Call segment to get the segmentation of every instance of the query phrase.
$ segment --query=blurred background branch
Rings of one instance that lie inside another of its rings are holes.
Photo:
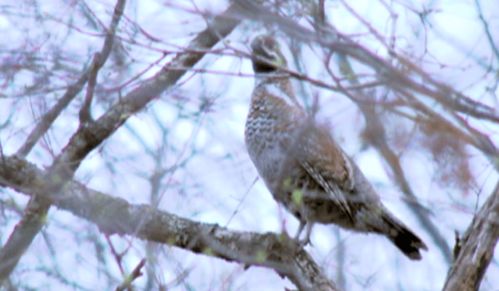
[[[332,277],[343,290],[389,289],[426,290],[470,288],[492,291],[498,284],[497,237],[495,223],[499,172],[498,129],[499,55],[495,38],[499,7],[495,1],[448,2],[366,1],[280,1],[204,1],[99,1],[5,1],[0,6],[0,173],[0,280],[3,288],[23,290],[67,289],[78,290],[137,288],[145,290],[223,290],[294,289],[320,285],[337,288],[328,278]],[[402,259],[380,238],[349,233],[333,226],[316,228],[312,244],[292,258],[285,239],[298,226],[296,220],[275,204],[248,158],[242,137],[254,76],[250,63],[249,42],[260,33],[273,34],[282,44],[299,100],[321,120],[326,120],[336,139],[366,175],[391,209],[422,234],[430,250],[417,265]],[[451,256],[455,233],[462,234]],[[213,260],[214,255],[237,264]],[[127,235],[107,237],[106,232]]]

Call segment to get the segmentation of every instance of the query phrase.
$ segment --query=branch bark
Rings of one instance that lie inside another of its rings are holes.
[[[109,234],[128,235],[149,241],[171,245],[194,252],[248,265],[268,267],[274,270],[281,276],[287,277],[301,290],[338,290],[334,283],[327,278],[317,264],[305,250],[298,248],[295,242],[284,235],[279,235],[271,233],[262,234],[251,232],[233,231],[217,225],[197,222],[164,212],[147,205],[132,205],[125,200],[93,190],[75,181],[70,181],[65,185],[63,193],[47,192],[43,193],[45,199],[49,199],[52,204],[73,214],[96,224],[102,232]],[[15,156],[0,158],[0,186],[7,187],[30,196],[36,195],[38,189],[47,183],[45,172],[23,159]]]
[[[157,74],[132,91],[94,122],[87,122],[81,125],[51,167],[44,172],[18,156],[0,157],[0,185],[12,188],[33,197],[42,197],[48,201],[48,205],[54,205],[94,223],[105,233],[110,234],[130,235],[150,241],[170,244],[184,249],[250,265],[270,267],[282,276],[288,277],[301,290],[337,290],[336,286],[322,273],[319,267],[303,249],[298,249],[294,242],[286,237],[273,234],[261,234],[246,232],[237,232],[215,225],[199,223],[170,214],[145,205],[132,205],[122,199],[112,197],[88,188],[72,180],[73,175],[85,157],[105,140],[132,115],[142,109],[151,101],[168,88],[173,85],[193,66],[203,57],[205,52],[233,30],[240,21],[241,8],[237,3],[231,5],[224,13],[216,17],[208,28],[202,32],[189,44],[188,53],[178,55]]]
[[[489,197],[475,216],[471,224],[462,239],[454,262],[448,274],[443,290],[446,291],[479,290],[480,283],[493,256],[496,244],[499,238],[499,181],[493,192]]]
[[[39,140],[48,130],[55,120],[60,114],[78,94],[89,79],[95,83],[96,78],[98,71],[104,64],[110,55],[117,27],[122,16],[126,2],[125,0],[117,0],[111,23],[102,48],[99,54],[100,58],[94,58],[91,67],[84,71],[77,82],[70,86],[63,96],[42,118],[28,136],[25,142],[17,152],[18,156],[26,157]],[[50,207],[50,202],[40,196],[32,196],[24,211],[23,217],[15,227],[4,246],[0,250],[0,284],[12,273],[22,256],[29,247],[35,236],[39,233],[43,226]],[[95,86],[95,84],[89,84],[89,86]],[[86,109],[90,110],[89,104]]]
[[[151,101],[181,78],[189,68],[193,66],[204,56],[203,52],[212,47],[233,30],[240,21],[235,16],[239,9],[237,5],[233,4],[223,13],[215,18],[209,27],[197,35],[189,45],[189,50],[194,52],[178,55],[158,73],[126,96],[112,107],[95,122],[90,120],[81,124],[78,130],[71,138],[66,146],[45,173],[47,183],[43,183],[37,188],[38,194],[32,197],[27,207],[24,217],[14,230],[5,246],[0,252],[0,282],[7,278],[44,224],[44,220],[51,204],[43,198],[45,193],[58,193],[67,181],[71,180],[74,174],[85,157],[105,140],[132,115],[142,109]],[[117,25],[123,13],[125,1],[119,0],[116,5],[109,31],[96,64],[90,67],[80,78],[75,85],[71,86],[61,99],[45,116],[28,137],[25,143],[17,153],[21,156],[26,156],[38,140],[48,129],[60,113],[78,93],[87,81],[91,70],[102,67],[111,50]]]

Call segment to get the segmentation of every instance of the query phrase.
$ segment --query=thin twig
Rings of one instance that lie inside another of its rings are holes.
[[[122,291],[126,289],[131,290],[132,290],[132,285],[133,281],[143,275],[141,270],[144,266],[146,262],[147,261],[143,258],[137,265],[134,269],[131,274],[127,276],[123,282],[116,289],[116,291]]]
[[[17,225],[0,251],[0,283],[7,279],[15,268],[21,258],[43,226],[50,207],[50,202],[40,195],[35,195],[31,197],[25,210],[25,214]],[[45,114],[30,134],[21,148],[17,151],[16,155],[23,157],[27,156],[37,142],[48,130],[52,124],[62,111],[80,91],[88,80],[90,72],[95,69],[95,76],[98,70],[104,63],[107,59],[111,50],[116,29],[122,14],[126,1],[124,0],[118,0],[116,4],[110,29],[100,53],[101,57],[95,59],[95,68],[92,66],[84,72],[76,83],[70,86],[62,98],[58,101],[54,107]],[[53,183],[47,183],[47,189],[37,189],[41,192],[46,191],[58,191],[64,185],[64,181],[58,176],[57,168],[61,163],[56,159],[51,167],[54,171],[48,175],[48,181],[58,181],[59,185],[55,185],[49,186]]]

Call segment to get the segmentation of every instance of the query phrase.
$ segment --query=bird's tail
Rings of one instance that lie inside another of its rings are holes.
[[[415,234],[401,222],[396,219],[389,213],[382,213],[382,219],[386,227],[383,232],[406,256],[413,260],[421,260],[422,256],[421,255],[420,250],[426,250],[428,249],[424,242]]]

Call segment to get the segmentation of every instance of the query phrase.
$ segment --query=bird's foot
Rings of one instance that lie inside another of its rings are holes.
[[[304,238],[300,240],[298,239],[297,241],[300,247],[302,248],[306,246],[307,245],[313,246],[313,244],[310,238],[310,231],[307,231],[305,236]]]
[[[299,248],[303,248],[308,244],[310,244],[310,246],[314,246],[313,245],[310,239],[310,238],[306,238],[301,240],[300,239],[296,240],[297,244],[298,244]]]
[[[310,239],[311,232],[313,224],[311,223],[309,223],[301,222],[297,233],[294,238],[299,247],[299,248],[303,248],[308,244],[313,245]],[[306,225],[306,229],[305,236],[304,238],[300,240],[299,237]]]

